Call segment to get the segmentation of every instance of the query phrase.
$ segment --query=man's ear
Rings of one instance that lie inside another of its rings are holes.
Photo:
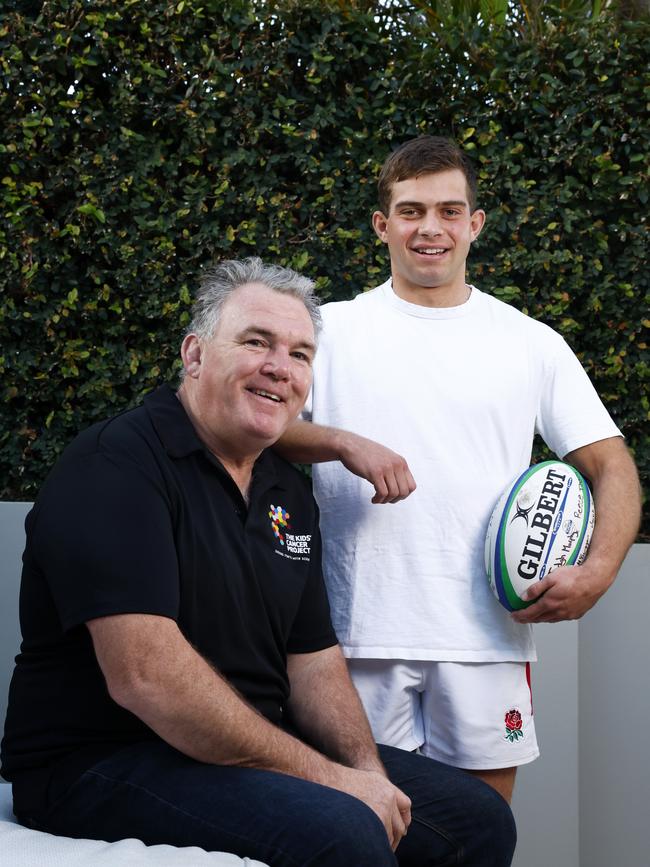
[[[471,240],[473,241],[477,239],[485,223],[486,215],[484,211],[480,209],[476,209],[471,215],[470,221],[471,225]]]
[[[375,211],[372,216],[372,225],[375,232],[382,242],[387,243],[387,226],[388,218],[380,211]]]
[[[180,352],[184,367],[187,375],[193,378],[197,378],[200,371],[202,358],[202,348],[200,339],[196,334],[190,333],[183,340]]]

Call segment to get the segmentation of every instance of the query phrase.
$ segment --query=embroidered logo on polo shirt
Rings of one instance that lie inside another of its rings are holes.
[[[289,559],[309,561],[311,550],[311,534],[301,534],[289,532],[292,528],[289,520],[291,516],[289,512],[281,506],[270,504],[268,515],[274,535],[284,550],[275,549],[275,553]]]
[[[275,506],[271,503],[268,515],[271,520],[272,529],[274,534],[279,541],[281,545],[284,545],[284,536],[280,528],[289,529],[290,527],[289,521],[290,515],[282,506]]]

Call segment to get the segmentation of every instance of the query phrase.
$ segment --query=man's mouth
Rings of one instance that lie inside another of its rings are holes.
[[[434,257],[439,256],[448,251],[444,248],[431,247],[427,248],[418,248],[413,250],[418,254],[430,257]]]
[[[282,399],[279,395],[273,394],[261,389],[248,389],[250,392],[259,396],[270,400],[274,402],[282,402]]]

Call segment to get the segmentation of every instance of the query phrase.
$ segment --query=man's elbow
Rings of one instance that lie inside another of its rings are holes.
[[[124,666],[108,671],[104,671],[104,677],[110,698],[121,707],[141,718],[148,716],[150,709],[159,705],[164,695],[164,688],[157,678],[151,676],[149,672],[138,667],[128,667]]]
[[[186,649],[186,642],[179,640],[178,625],[166,618],[126,614],[94,619],[87,622],[97,661],[104,677],[109,696],[117,704],[141,717],[148,708],[154,708],[163,703],[169,690],[169,670]]]

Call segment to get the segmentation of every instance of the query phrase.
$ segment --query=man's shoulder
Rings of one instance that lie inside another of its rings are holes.
[[[135,458],[138,451],[148,448],[155,439],[155,433],[148,414],[143,404],[120,411],[114,415],[93,424],[79,433],[64,451],[62,457],[68,459],[88,457],[101,452],[120,452],[131,455]]]
[[[505,323],[506,327],[526,332],[532,336],[536,336],[540,339],[561,340],[561,336],[550,326],[542,321],[534,318],[516,307],[512,304],[505,302],[488,292],[482,291],[481,296],[483,303],[482,307],[484,315]]]
[[[363,315],[364,311],[370,306],[380,303],[381,295],[382,285],[371,289],[362,291],[350,298],[344,300],[327,302],[321,306],[321,310],[326,320],[334,318],[343,318],[348,316]]]
[[[80,432],[67,446],[52,467],[38,492],[29,527],[34,531],[40,515],[75,514],[77,521],[81,520],[84,512],[78,513],[79,504],[94,502],[108,487],[125,484],[142,473],[147,473],[147,466],[153,466],[151,442],[151,435],[147,433],[146,412],[142,406],[126,410],[104,420],[93,424]]]
[[[66,447],[52,468],[42,487],[39,498],[43,499],[53,493],[57,495],[75,480],[81,484],[84,477],[89,485],[93,482],[98,483],[108,478],[119,467],[124,477],[146,473],[158,473],[165,448],[158,435],[149,412],[143,403],[117,413],[82,430]]]
[[[267,466],[272,470],[277,478],[278,482],[282,487],[289,488],[310,497],[312,496],[310,480],[306,472],[297,465],[290,462],[281,456],[271,447],[265,450],[263,456]]]

